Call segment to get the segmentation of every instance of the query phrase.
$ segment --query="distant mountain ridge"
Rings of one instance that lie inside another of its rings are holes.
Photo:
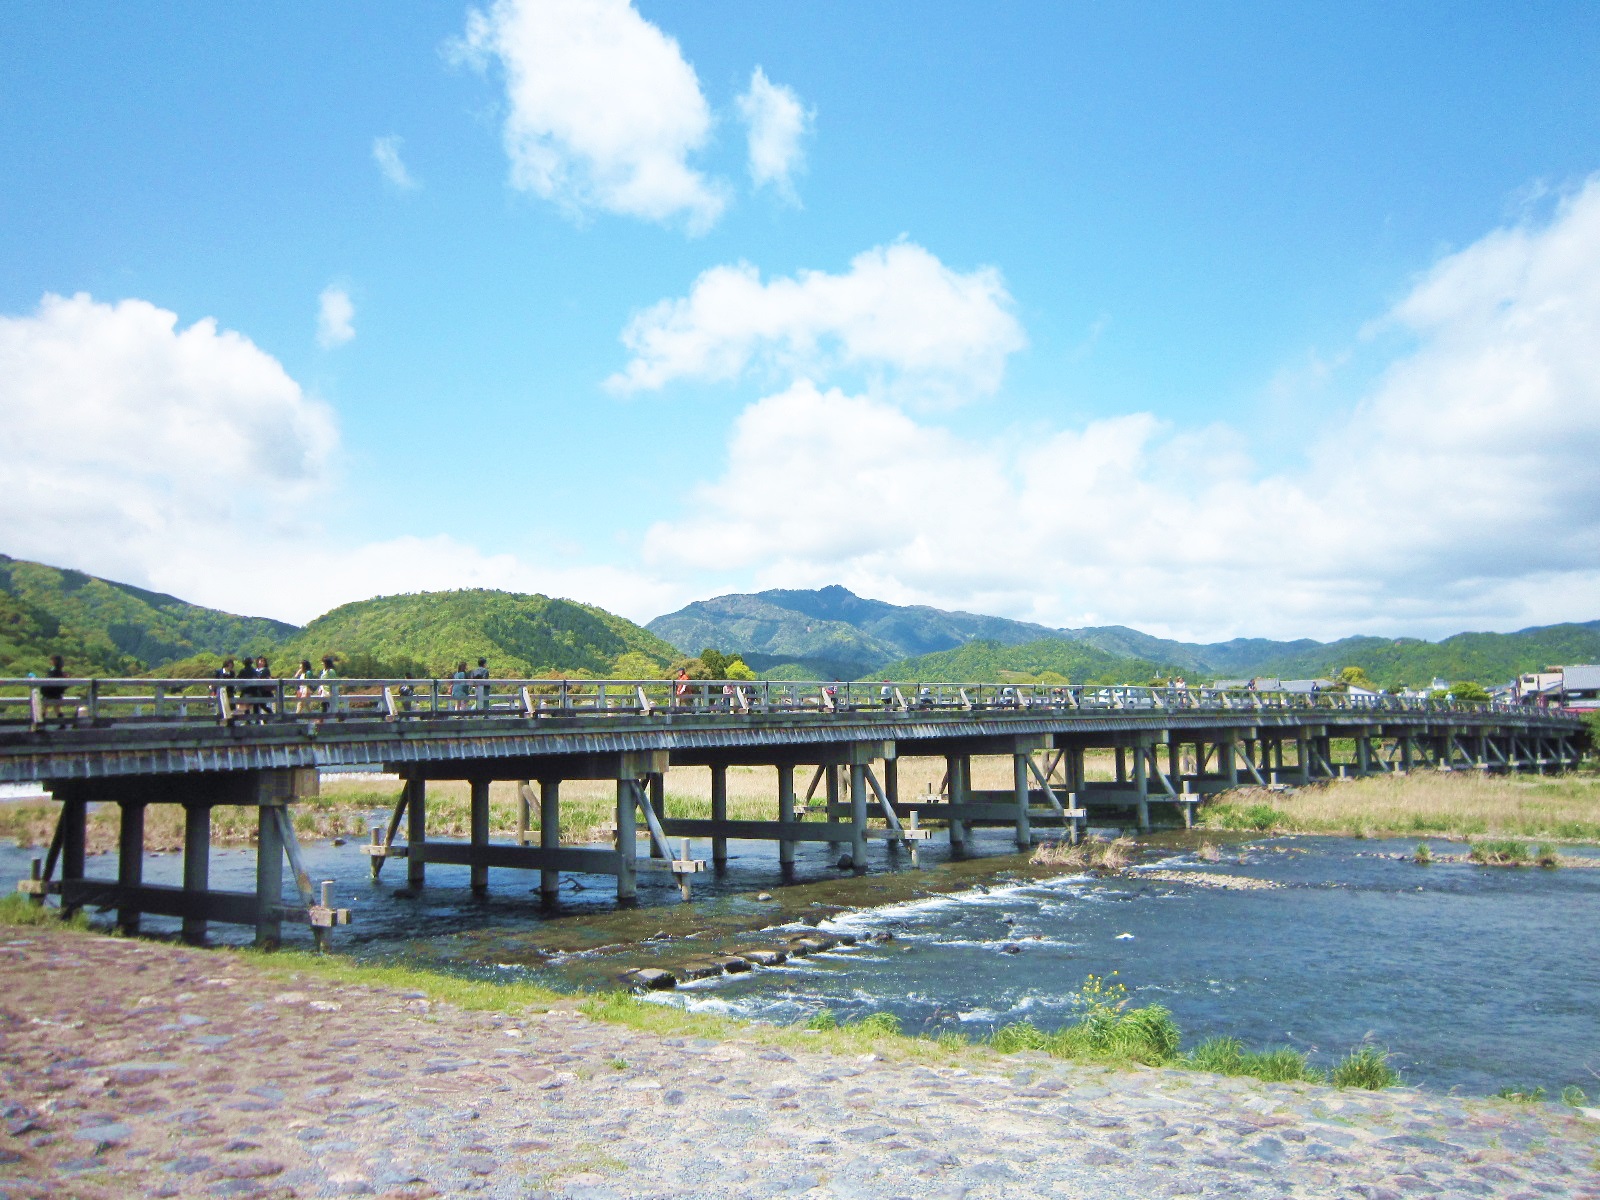
[[[645,627],[689,654],[707,646],[742,655],[759,672],[790,677],[861,678],[899,671],[920,674],[927,658],[980,642],[990,644],[980,652],[936,660],[942,670],[983,663],[988,670],[1014,674],[1064,673],[1072,658],[1048,653],[1043,644],[1053,640],[1080,644],[1106,657],[1082,660],[1075,669],[1086,679],[1121,673],[1128,681],[1156,669],[1212,678],[1301,678],[1332,675],[1345,666],[1360,666],[1381,686],[1424,685],[1436,677],[1493,684],[1549,664],[1600,661],[1600,621],[1535,627],[1512,633],[1462,633],[1438,642],[1358,636],[1331,642],[1245,638],[1206,644],[1163,639],[1123,626],[1054,629],[1038,624],[924,606],[900,606],[861,597],[838,585],[812,590],[775,590],[713,597],[652,620]]]
[[[52,653],[62,653],[75,673],[105,675],[135,674],[155,665],[203,653],[228,654],[264,652],[298,630],[297,626],[267,618],[239,616],[185,602],[178,598],[72,570],[0,555],[0,674],[19,675],[32,671],[42,674]]]

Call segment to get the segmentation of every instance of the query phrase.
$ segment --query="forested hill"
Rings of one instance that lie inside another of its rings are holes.
[[[1552,665],[1600,662],[1600,621],[1529,628],[1515,633],[1461,633],[1435,643],[1414,639],[1351,638],[1262,662],[1253,673],[1285,678],[1328,676],[1347,666],[1360,666],[1380,687],[1425,686],[1435,677],[1450,681],[1470,680],[1487,686],[1506,682],[1519,674]]]
[[[1083,643],[1057,638],[1047,638],[1019,645],[1006,646],[987,640],[972,641],[959,647],[888,664],[873,676],[900,681],[923,682],[984,682],[1105,683],[1149,684],[1153,679],[1174,674],[1172,668],[1135,658],[1113,655]]]
[[[345,676],[449,673],[457,662],[485,657],[496,676],[538,676],[554,671],[572,675],[642,677],[662,674],[678,655],[670,645],[629,621],[596,607],[546,596],[479,590],[388,596],[342,605],[303,628],[271,619],[238,616],[84,573],[0,555],[0,675],[44,674],[51,654],[62,653],[72,674],[108,676],[153,673],[173,677],[211,674],[222,657],[267,654],[276,674],[291,674],[294,662],[335,654]]]
[[[660,675],[678,655],[672,646],[637,625],[600,608],[541,595],[476,589],[379,597],[343,605],[316,619],[276,651],[282,661],[274,666],[286,674],[301,657],[315,662],[324,654],[338,654],[346,675],[448,674],[460,660],[472,665],[480,655],[488,659],[491,672],[500,677],[534,677],[550,672],[631,678]]]
[[[171,596],[82,573],[0,555],[0,675],[43,674],[53,653],[63,654],[72,673],[102,675],[136,674],[160,664],[202,653],[262,652],[298,631],[294,625],[265,618],[239,616],[191,604]]]

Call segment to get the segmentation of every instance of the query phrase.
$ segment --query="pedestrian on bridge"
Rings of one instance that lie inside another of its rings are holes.
[[[458,662],[452,676],[450,694],[454,707],[458,710],[463,710],[467,708],[467,699],[469,692],[469,685],[465,682],[468,677],[467,663],[463,660]]]
[[[338,700],[337,684],[328,682],[337,678],[335,660],[332,655],[326,655],[321,659],[322,667],[318,677],[319,681],[318,694],[324,713],[337,708]]]
[[[488,683],[480,682],[474,686],[476,707],[480,710],[487,710],[488,704]],[[485,657],[479,657],[475,668],[468,673],[468,677],[477,680],[485,681],[490,678],[490,674]]]

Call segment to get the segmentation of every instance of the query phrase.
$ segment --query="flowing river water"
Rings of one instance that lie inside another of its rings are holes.
[[[944,865],[936,848],[923,865],[955,891],[929,896],[920,887],[842,911],[830,898],[852,904],[821,846],[802,851],[800,877],[823,930],[857,935],[857,945],[764,969],[697,982],[653,998],[693,1009],[789,1023],[826,1008],[843,1019],[876,1010],[895,1013],[909,1033],[957,1029],[973,1036],[1024,1018],[1048,1030],[1073,1019],[1072,995],[1092,973],[1124,983],[1134,1004],[1162,1003],[1172,1010],[1189,1044],[1209,1035],[1235,1035],[1251,1046],[1292,1045],[1325,1064],[1367,1038],[1385,1046],[1408,1083],[1483,1095],[1510,1086],[1578,1087],[1600,1095],[1600,850],[1569,847],[1564,853],[1593,860],[1598,868],[1490,868],[1463,862],[1412,863],[1413,841],[1264,838],[1223,847],[1221,862],[1201,862],[1190,848],[1118,876],[1030,878],[1017,857]],[[641,872],[641,909],[615,913],[609,879],[572,880],[563,890],[563,915],[542,916],[528,889],[537,877],[493,870],[489,899],[471,898],[464,868],[430,866],[428,888],[417,898],[404,895],[404,862],[390,863],[376,885],[357,844],[306,846],[312,877],[334,879],[357,924],[335,933],[340,947],[362,958],[409,961],[492,978],[594,987],[616,979],[620,942],[636,953],[650,950],[649,930],[672,917],[679,931],[726,926],[719,944],[761,944],[760,926],[796,917],[793,906],[766,922],[760,889],[780,893],[772,847],[734,842],[732,864],[723,878],[702,877],[687,916],[667,875]],[[212,886],[250,890],[254,855],[247,849],[213,851]],[[0,846],[0,885],[8,889],[40,852]],[[179,855],[149,858],[148,882],[178,882]],[[112,875],[114,855],[91,857],[90,875]],[[215,925],[216,941],[243,941],[248,930]],[[150,933],[168,932],[176,922],[145,918]],[[1435,854],[1461,853],[1462,846],[1438,840]],[[993,830],[991,850],[1004,851],[1005,834]]]

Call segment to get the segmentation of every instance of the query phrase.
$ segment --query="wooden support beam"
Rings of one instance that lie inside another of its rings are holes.
[[[470,781],[469,806],[469,827],[471,844],[476,852],[487,846],[489,839],[489,799],[490,781],[486,778],[475,778]],[[487,894],[488,864],[475,854],[474,859],[470,864],[469,878],[470,888],[473,894],[480,897]]]
[[[865,763],[857,763],[850,766],[851,844],[852,871],[858,876],[867,872],[867,787],[865,775],[867,767]]]
[[[120,805],[118,872],[118,887],[136,887],[142,883],[146,805],[134,802]],[[140,911],[134,907],[120,907],[117,922],[120,931],[127,936],[137,934],[140,926]]]
[[[630,905],[637,902],[637,854],[636,821],[638,783],[634,778],[619,778],[616,784],[617,842],[617,900],[620,905]]]
[[[622,855],[620,851],[583,847],[566,847],[520,846],[509,843],[487,843],[478,847],[469,842],[432,840],[426,843],[422,852],[427,861],[440,864],[473,866],[475,862],[485,867],[611,875],[617,875]]]
[[[409,851],[407,866],[407,887],[416,892],[425,886],[426,872],[426,855],[418,850],[426,845],[427,785],[426,779],[420,776],[410,775],[405,784],[408,826],[407,836]]]
[[[540,827],[540,848],[548,857],[560,849],[560,792],[561,780],[557,778],[544,778],[539,781]],[[559,868],[552,866],[542,866],[539,886],[542,900],[548,904],[553,904],[559,896]]]
[[[795,804],[794,765],[782,764],[776,768],[778,779],[778,832],[780,870],[784,875],[792,874],[795,860],[795,850],[793,832],[795,825]],[[723,822],[725,837],[727,823],[725,818]]]
[[[204,926],[211,921],[260,927],[263,915],[257,894],[246,892],[207,890],[203,891],[168,885],[143,884],[126,886],[109,880],[81,879],[74,881],[63,881],[51,888],[61,894],[64,907],[129,908],[144,913],[182,918],[185,924]],[[275,925],[283,920],[308,920],[305,907],[278,903],[265,918]]]
[[[210,806],[203,804],[186,804],[185,809],[185,829],[183,871],[183,890],[187,893],[200,894],[209,890]],[[206,934],[206,917],[197,913],[193,915],[183,914],[182,934],[183,940],[192,944],[203,944]]]
[[[714,822],[725,822],[727,818],[727,766],[719,763],[711,766],[711,817]],[[712,838],[712,860],[716,869],[720,871],[726,867],[728,855],[728,838],[721,834],[714,834]]]
[[[281,940],[281,915],[283,871],[283,843],[276,809],[272,806],[260,806],[258,810],[258,824],[256,890],[259,903],[255,924],[255,945],[264,948],[275,948]]]

